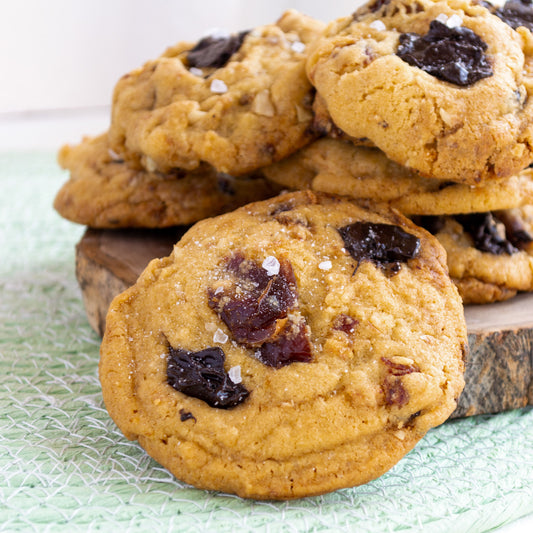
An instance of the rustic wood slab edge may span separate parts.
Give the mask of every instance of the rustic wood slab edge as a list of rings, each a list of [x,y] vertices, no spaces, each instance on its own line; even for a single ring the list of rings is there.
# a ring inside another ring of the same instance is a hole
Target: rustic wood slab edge
[[[465,313],[468,332],[469,350],[465,375],[466,385],[452,418],[500,412],[533,404],[533,294],[523,294],[509,301],[482,306],[466,306]],[[132,285],[151,259],[168,255],[179,238],[188,229],[179,227],[166,230],[98,230],[88,229],[76,247],[76,274],[90,325],[99,335],[103,335],[107,310],[113,297]]]

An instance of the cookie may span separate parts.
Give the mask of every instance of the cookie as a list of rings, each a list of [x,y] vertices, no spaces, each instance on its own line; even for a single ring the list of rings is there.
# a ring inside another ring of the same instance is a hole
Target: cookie
[[[520,291],[533,291],[533,205],[518,208],[492,212],[456,216],[415,218],[415,221],[433,233],[446,250],[450,275],[456,284],[465,304],[482,304],[505,300],[514,296]]]
[[[476,187],[458,183],[426,178],[390,160],[378,149],[359,146],[329,138],[322,138],[310,144],[291,156],[262,170],[266,177],[281,186],[291,189],[307,189],[348,196],[358,199],[368,199],[387,203],[404,214],[431,215],[455,214],[507,209],[533,203],[533,168],[527,168],[507,180],[494,180]]]
[[[245,177],[236,178],[217,171],[205,164],[193,171],[177,170],[166,174],[147,171],[123,160],[109,148],[107,134],[94,137],[88,137],[76,146],[63,146],[58,155],[59,164],[70,171],[70,178],[59,190],[54,201],[54,206],[61,216],[74,222],[96,228],[112,228],[141,227],[154,228],[190,224],[204,218],[226,212],[250,202],[273,196],[279,192],[279,188],[259,174],[251,174]]]
[[[478,186],[488,180],[510,178],[533,161],[533,78],[529,68],[533,51],[531,33],[523,27],[514,29],[480,5],[464,0],[376,0],[365,5],[354,14],[331,23],[322,38],[317,41],[309,54],[307,69],[309,77],[324,100],[333,122],[351,137],[368,139],[391,159],[428,177]]]
[[[318,494],[364,483],[384,473],[409,451],[429,429],[447,420],[463,387],[463,357],[467,339],[461,300],[447,273],[444,252],[434,237],[396,212],[310,191],[281,195],[196,224],[180,240],[169,257],[152,261],[134,286],[115,298],[108,313],[99,369],[104,400],[109,413],[127,438],[138,440],[143,449],[180,479],[202,489],[214,489],[256,499],[288,499]]]
[[[246,174],[286,156],[312,139],[312,103],[314,91],[306,77],[305,66],[308,45],[323,29],[324,24],[294,11],[287,11],[277,22],[235,35],[205,37],[196,43],[182,42],[168,49],[163,55],[120,79],[114,91],[110,132],[111,146],[121,157],[139,159],[146,168],[166,172],[173,168],[195,169],[205,161],[222,172],[238,175]]]

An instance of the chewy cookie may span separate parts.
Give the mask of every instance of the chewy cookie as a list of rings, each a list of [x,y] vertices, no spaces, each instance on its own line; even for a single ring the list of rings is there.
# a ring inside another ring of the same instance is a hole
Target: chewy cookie
[[[99,369],[106,408],[126,437],[137,440],[146,451],[180,479],[203,489],[214,489],[260,499],[287,499],[322,493],[367,482],[388,470],[431,428],[443,422],[454,409],[463,385],[463,361],[466,333],[461,300],[447,273],[444,251],[435,238],[394,211],[308,191],[281,195],[196,224],[185,234],[169,257],[152,261],[134,286],[115,298],[108,313]]]
[[[70,171],[70,178],[57,193],[54,203],[55,209],[66,219],[95,228],[110,228],[143,227],[152,228],[191,224],[201,219],[228,211],[252,201],[260,200],[277,194],[279,188],[258,174],[237,178],[215,171],[211,166],[205,164],[193,171],[175,169],[167,174],[147,171],[121,159],[109,147],[107,134],[94,137],[87,137],[79,145],[62,147],[57,158],[61,166]]]
[[[353,138],[367,138],[396,162],[419,172],[423,176],[474,185],[478,185],[490,179],[503,179],[516,174],[533,160],[533,93],[532,77],[528,70],[533,50],[531,33],[524,26],[514,29],[481,5],[464,0],[375,0],[362,7],[352,16],[330,23],[323,38],[317,41],[309,55],[307,66],[308,75],[322,97],[335,125]]]
[[[173,167],[194,169],[205,161],[220,171],[239,176],[278,160],[312,140],[312,103],[314,92],[306,76],[305,65],[308,44],[323,30],[324,24],[294,11],[288,11],[275,23],[235,35],[206,37],[195,43],[182,42],[168,49],[161,57],[126,75],[117,84],[114,91],[110,137],[112,148],[124,158],[140,158],[145,168],[167,172]]]
[[[533,168],[527,168],[510,178],[503,180],[493,180],[477,187],[434,179],[423,178],[416,173],[390,160],[378,149],[354,145],[350,142],[345,142],[329,138],[322,138],[308,145],[289,157],[262,170],[267,178],[283,187],[299,190],[308,189],[387,203],[404,214],[413,215],[436,215],[481,212],[506,209],[533,203]]]
[[[515,296],[518,291],[533,291],[533,206],[525,206],[518,208],[492,212],[453,216],[415,218],[416,222],[422,225],[436,236],[447,252],[450,275],[456,284],[465,304],[474,303],[481,304],[505,300]]]

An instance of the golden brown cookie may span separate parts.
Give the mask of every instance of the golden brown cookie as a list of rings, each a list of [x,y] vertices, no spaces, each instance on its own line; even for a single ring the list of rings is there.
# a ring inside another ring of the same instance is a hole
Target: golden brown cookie
[[[114,91],[110,137],[112,148],[123,157],[140,158],[144,167],[166,172],[173,167],[195,169],[204,161],[221,171],[236,175],[241,175],[276,161],[309,142],[314,137],[311,130],[313,89],[306,77],[305,66],[308,45],[323,29],[324,24],[294,11],[287,11],[277,22],[235,35],[205,37],[197,43],[182,42],[168,49],[163,55],[126,75],[117,84]]]
[[[64,217],[74,222],[96,228],[146,227],[151,228],[190,224],[204,218],[232,210],[249,202],[263,199],[277,194],[279,187],[268,181],[260,174],[237,178],[216,171],[206,163],[194,171],[177,170],[169,173],[149,172],[119,158],[109,147],[107,134],[94,137],[88,137],[76,146],[64,146],[60,151],[58,157],[61,166],[70,171],[70,178],[57,193],[54,203],[55,209]]]
[[[307,66],[308,75],[325,102],[334,123],[351,137],[369,139],[393,160],[428,177],[475,185],[491,180],[511,177],[533,161],[533,76],[526,71],[533,55],[531,32],[522,27],[513,29],[482,6],[465,0],[374,0],[360,8],[353,16],[340,19],[329,25],[323,38],[318,40],[309,55]]]
[[[518,208],[492,212],[456,216],[415,218],[416,222],[421,224],[433,233],[446,250],[450,275],[456,284],[465,303],[476,303],[481,304],[504,300],[515,296],[518,291],[533,291],[533,206],[525,206]]]
[[[533,168],[527,168],[507,180],[494,180],[477,187],[421,177],[416,173],[391,161],[378,149],[359,146],[333,139],[323,138],[308,145],[289,157],[262,170],[266,177],[281,186],[291,189],[308,189],[387,203],[405,214],[432,215],[480,212],[507,209],[533,203]]]
[[[388,470],[431,428],[443,422],[454,409],[463,385],[463,361],[466,333],[461,300],[447,273],[444,251],[433,236],[393,211],[322,194],[298,192],[251,204],[233,212],[199,222],[182,237],[170,257],[152,261],[134,286],[113,300],[107,318],[107,326],[101,348],[100,377],[106,408],[126,437],[137,440],[146,451],[180,479],[200,488],[219,490],[259,499],[288,499],[318,494],[367,482]]]

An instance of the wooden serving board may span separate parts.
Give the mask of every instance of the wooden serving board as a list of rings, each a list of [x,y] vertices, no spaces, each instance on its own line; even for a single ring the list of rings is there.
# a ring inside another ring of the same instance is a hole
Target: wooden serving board
[[[488,305],[466,306],[465,311],[470,351],[467,361],[465,376],[466,386],[460,398],[458,407],[451,417],[459,417],[500,412],[533,404],[533,294],[522,294],[508,301]],[[91,326],[99,335],[103,335],[107,310],[113,297],[132,285],[151,259],[168,255],[187,228],[178,227],[165,230],[98,230],[88,229],[76,247],[76,274],[82,293],[88,319]]]

